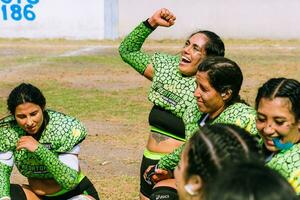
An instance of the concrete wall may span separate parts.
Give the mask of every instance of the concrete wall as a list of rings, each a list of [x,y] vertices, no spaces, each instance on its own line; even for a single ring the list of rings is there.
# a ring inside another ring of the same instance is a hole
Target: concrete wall
[[[139,22],[151,16],[154,11],[161,7],[170,8],[177,17],[176,24],[171,28],[161,28],[152,35],[152,38],[160,39],[163,38],[185,38],[192,32],[199,29],[206,29],[214,31],[224,38],[262,38],[285,39],[300,39],[300,26],[298,25],[300,20],[300,0],[291,0],[287,1],[281,0],[208,0],[126,0],[120,0],[119,25],[119,33],[121,37],[127,33]],[[130,4],[126,3],[130,1]]]
[[[59,38],[82,39],[104,39],[104,5],[103,0],[40,0],[40,2],[34,5],[32,10],[36,13],[36,18],[34,21],[30,21],[23,19],[19,21],[16,21],[10,18],[5,22],[1,16],[0,22],[0,37],[8,37],[43,38]],[[13,0],[13,2],[17,2],[17,0]],[[25,3],[25,0],[21,1]]]
[[[88,39],[98,39],[123,37],[127,34],[139,23],[143,20],[151,16],[153,12],[162,7],[168,8],[175,13],[177,17],[176,24],[170,28],[160,28],[150,36],[155,39],[170,39],[185,38],[194,31],[200,29],[206,29],[214,31],[219,34],[222,38],[260,38],[283,39],[300,39],[300,26],[298,25],[300,20],[300,0],[290,0],[288,1],[280,0],[184,0],[76,0],[40,0],[32,9],[36,15],[36,19],[32,21],[23,20],[17,21],[9,19],[4,21],[0,16],[0,37],[51,38]],[[11,0],[13,4],[19,1],[23,4],[27,1],[38,1],[36,0]],[[0,6],[3,5],[3,0],[0,0]]]

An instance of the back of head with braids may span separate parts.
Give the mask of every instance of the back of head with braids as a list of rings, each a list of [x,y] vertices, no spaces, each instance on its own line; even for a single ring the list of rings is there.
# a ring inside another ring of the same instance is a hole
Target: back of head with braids
[[[248,132],[241,128],[235,125],[223,124],[216,124],[205,126],[199,130],[192,136],[186,148],[188,162],[186,172],[186,181],[191,175],[196,175],[200,176],[205,183],[225,167],[228,163],[236,163],[242,160],[262,160],[262,154],[258,146],[258,142],[253,138],[252,138]]]
[[[277,97],[286,98],[290,99],[292,110],[293,114],[294,113],[296,121],[300,120],[300,82],[294,79],[280,78],[272,78],[265,83],[259,88],[255,103],[256,109],[258,108],[259,103],[262,98],[266,98],[271,100]]]

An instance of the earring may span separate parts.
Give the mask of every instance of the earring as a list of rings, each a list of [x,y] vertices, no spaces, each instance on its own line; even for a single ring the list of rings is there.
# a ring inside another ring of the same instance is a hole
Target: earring
[[[224,97],[226,94],[225,93],[221,93],[221,97]]]
[[[193,185],[192,184],[188,184],[184,186],[185,191],[190,195],[193,196],[197,195],[198,193],[193,190]]]

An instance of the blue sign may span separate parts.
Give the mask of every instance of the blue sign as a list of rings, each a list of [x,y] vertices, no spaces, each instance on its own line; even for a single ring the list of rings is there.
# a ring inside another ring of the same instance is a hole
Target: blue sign
[[[36,18],[36,16],[33,10],[34,6],[39,3],[39,0],[1,0],[2,6],[1,4],[2,18],[4,21],[9,20],[19,21],[21,20],[34,21]]]

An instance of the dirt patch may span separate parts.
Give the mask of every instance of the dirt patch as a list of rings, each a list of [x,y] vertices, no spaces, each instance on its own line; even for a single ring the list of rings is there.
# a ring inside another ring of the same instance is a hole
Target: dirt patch
[[[37,61],[33,64],[24,64],[0,70],[0,80],[7,83],[22,82],[30,82],[33,80],[54,80],[68,87],[79,88],[85,88],[90,89],[94,88],[102,90],[108,90],[110,91],[137,88],[142,85],[149,84],[149,81],[148,81],[137,73],[132,73],[132,69],[128,68],[121,71],[116,70],[112,66],[112,69],[107,68],[107,66],[102,66],[101,64],[88,66],[84,66],[80,63],[74,64],[70,66],[61,67],[59,66],[51,66],[50,68],[47,58],[44,59]],[[69,56],[88,55],[92,54],[95,55],[107,55],[118,54],[117,47],[108,46],[104,48],[94,47],[90,47],[68,52],[58,56],[58,57],[62,56],[65,57]],[[8,92],[2,92],[0,96],[5,96]],[[75,71],[73,68],[77,67]]]

